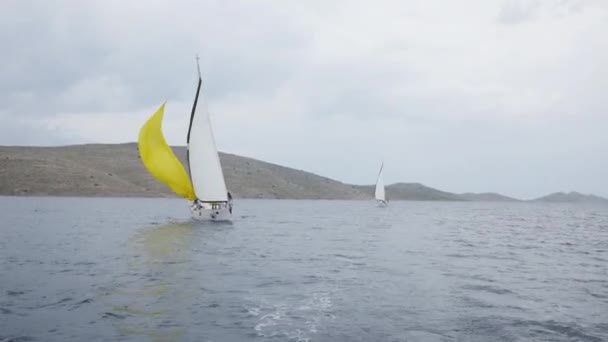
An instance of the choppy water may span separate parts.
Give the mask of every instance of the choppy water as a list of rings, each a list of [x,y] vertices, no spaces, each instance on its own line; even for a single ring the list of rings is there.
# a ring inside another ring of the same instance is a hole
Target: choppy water
[[[608,207],[573,205],[409,202],[393,202],[388,209],[376,208],[371,202],[237,200],[234,224],[197,224],[189,221],[186,203],[180,200],[140,199],[0,198],[0,341],[470,341],[603,341],[608,339]]]

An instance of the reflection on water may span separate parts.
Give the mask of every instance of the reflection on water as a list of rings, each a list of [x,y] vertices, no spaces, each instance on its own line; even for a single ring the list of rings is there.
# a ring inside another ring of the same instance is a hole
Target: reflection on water
[[[132,237],[138,250],[143,250],[143,256],[146,263],[153,264],[158,263],[162,264],[181,263],[191,260],[194,226],[193,222],[171,222],[173,223],[164,224],[145,229],[140,233]],[[166,268],[161,269],[166,271]]]
[[[184,335],[184,320],[190,315],[184,315],[184,309],[189,307],[197,288],[192,286],[196,272],[190,272],[193,268],[192,261],[193,244],[196,240],[194,232],[195,228],[193,222],[173,222],[171,223],[147,227],[131,237],[128,243],[134,254],[127,260],[130,280],[114,290],[111,296],[110,311],[106,314],[116,318],[115,327],[120,334],[126,336],[145,336],[154,341],[181,340]]]

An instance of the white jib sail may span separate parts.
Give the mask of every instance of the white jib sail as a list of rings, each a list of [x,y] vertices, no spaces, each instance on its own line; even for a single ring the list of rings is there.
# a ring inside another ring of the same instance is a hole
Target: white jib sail
[[[205,95],[201,94],[198,104],[192,118],[188,148],[190,173],[195,193],[198,199],[205,202],[210,201],[227,201],[227,190],[214,138],[208,110]]]

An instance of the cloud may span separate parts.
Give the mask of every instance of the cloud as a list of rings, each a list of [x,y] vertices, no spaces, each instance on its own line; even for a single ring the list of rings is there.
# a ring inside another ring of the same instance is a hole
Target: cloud
[[[540,1],[520,0],[506,0],[499,14],[499,22],[510,25],[522,23],[533,19],[537,14],[540,7]]]
[[[58,128],[48,127],[45,123],[27,118],[16,118],[0,111],[0,122],[3,122],[0,126],[0,145],[15,145],[19,146],[24,145],[44,146],[51,145],[63,145],[78,142],[78,140],[72,140],[63,128]]]
[[[571,15],[582,13],[588,7],[596,7],[606,5],[600,0],[548,0],[544,1],[536,0],[505,0],[498,16],[499,23],[509,25],[517,25],[547,17],[556,19],[566,18]]]
[[[195,54],[200,54],[205,87],[220,149],[272,161],[357,183],[372,183],[380,159],[387,161],[386,181],[419,181],[454,191],[501,191],[512,195],[527,196],[551,190],[561,184],[571,189],[592,192],[608,191],[598,171],[606,166],[596,158],[608,145],[599,127],[606,127],[608,44],[606,39],[608,4],[600,0],[498,1],[472,0],[465,3],[427,0],[366,2],[362,1],[209,1],[83,2],[69,1],[39,2],[8,0],[0,14],[0,37],[6,52],[0,58],[0,112],[5,123],[1,129],[0,144],[48,144],[88,142],[134,141],[141,124],[164,100],[168,101],[164,130],[170,143],[182,144],[196,83]],[[572,175],[576,172],[587,175],[582,180]],[[550,173],[556,182],[547,182]]]

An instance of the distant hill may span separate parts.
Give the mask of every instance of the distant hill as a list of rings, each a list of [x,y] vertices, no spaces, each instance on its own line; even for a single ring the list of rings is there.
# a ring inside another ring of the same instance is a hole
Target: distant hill
[[[151,176],[141,163],[136,143],[126,144],[94,144],[53,147],[0,147],[0,195],[110,196],[142,196],[146,197],[175,196],[170,190]],[[351,186],[325,177],[253,159],[225,153],[219,153],[227,184],[234,197],[249,198],[329,199],[365,199],[369,197]],[[173,147],[175,153],[185,165],[185,147]]]
[[[458,195],[428,187],[419,183],[396,183],[385,187],[388,200],[410,200],[443,201],[462,201],[466,200]],[[375,185],[364,185],[362,186],[353,186],[358,190],[365,193],[370,197],[372,197],[375,190]]]
[[[300,199],[368,199],[366,195],[347,184],[311,173],[253,159],[225,153],[221,153],[220,157],[228,188],[234,193],[236,197],[253,198]],[[185,148],[181,148],[182,155],[185,155]]]
[[[564,203],[571,203],[575,202],[582,203],[608,203],[608,199],[599,196],[582,194],[578,192],[571,192],[567,193],[561,192],[557,192],[536,199],[533,201],[541,202]]]
[[[510,197],[495,193],[464,193],[457,196],[465,200],[472,201],[481,201],[502,202],[507,202],[520,201],[520,200]]]
[[[101,196],[167,197],[175,196],[167,187],[154,179],[142,165],[136,143],[120,144],[93,144],[53,147],[0,146],[0,195]],[[312,199],[333,199],[368,200],[373,198],[374,185],[350,185],[311,173],[228,153],[219,153],[227,185],[234,197],[241,198]],[[439,190],[417,183],[397,183],[385,187],[388,200],[461,201],[515,201],[516,199],[493,193],[475,193],[455,194]],[[608,202],[600,197],[575,193],[556,193],[537,199],[544,202]],[[185,147],[172,147],[185,166]]]

